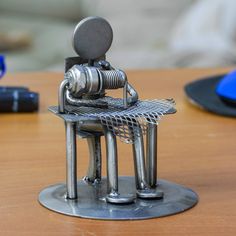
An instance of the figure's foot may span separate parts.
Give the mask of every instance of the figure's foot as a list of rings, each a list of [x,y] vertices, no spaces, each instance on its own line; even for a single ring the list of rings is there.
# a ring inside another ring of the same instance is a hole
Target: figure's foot
[[[150,189],[146,188],[148,189],[138,190],[137,191],[137,195],[139,198],[146,199],[162,199],[164,195],[164,192],[162,190],[156,189]]]
[[[122,195],[118,193],[111,193],[106,196],[106,200],[108,203],[117,204],[129,204],[134,202],[135,198],[136,197],[132,194],[122,194]]]

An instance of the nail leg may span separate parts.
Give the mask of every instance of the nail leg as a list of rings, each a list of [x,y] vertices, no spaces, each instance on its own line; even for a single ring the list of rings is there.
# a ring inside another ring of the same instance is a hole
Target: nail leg
[[[119,194],[118,189],[118,171],[117,150],[116,136],[110,131],[105,128],[104,127],[105,131],[106,147],[107,161],[107,193],[106,201],[110,203],[117,204],[125,204],[130,203],[134,201],[134,196],[130,194],[122,195]]]
[[[72,199],[76,199],[77,197],[77,167],[76,154],[77,156],[76,149],[76,123],[72,122],[67,122],[65,123],[66,135],[66,162],[67,176],[66,180],[67,190],[67,198]]]
[[[144,149],[144,145],[142,132],[140,127],[135,127],[135,130],[133,130],[134,134],[133,152],[134,160],[135,171],[136,181],[137,194],[139,198],[151,199],[154,198],[162,198],[163,196],[163,192],[156,189],[152,189],[148,183],[146,179],[146,171],[145,164]]]
[[[157,179],[157,125],[152,123],[149,123],[147,126],[146,142],[147,146],[146,153],[146,167],[147,177],[147,181],[150,186],[150,187],[154,188],[156,187]]]

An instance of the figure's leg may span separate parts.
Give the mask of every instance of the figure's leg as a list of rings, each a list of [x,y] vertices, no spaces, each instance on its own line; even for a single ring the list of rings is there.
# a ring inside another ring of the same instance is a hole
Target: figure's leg
[[[72,122],[65,122],[66,134],[66,164],[67,174],[66,182],[67,190],[67,198],[72,199],[76,199],[77,197],[77,167],[76,154],[77,156],[76,149],[76,123]]]
[[[146,146],[147,146],[146,153],[146,163],[147,181],[150,187],[152,188],[156,188],[157,186],[157,141],[158,129],[157,124],[152,123],[148,123],[147,127]],[[160,189],[159,191],[161,196],[161,192],[163,193]]]
[[[104,129],[105,133],[106,145],[107,165],[107,191],[108,193],[106,198],[107,202],[111,203],[118,204],[130,203],[134,201],[134,196],[129,194],[128,194],[124,196],[119,194],[118,189],[118,171],[117,150],[116,136],[110,131],[105,128]]]
[[[84,178],[85,181],[93,183],[96,182],[100,182],[101,178],[101,169],[102,165],[101,152],[101,136],[97,135],[96,136],[88,137],[87,140],[89,149],[90,157],[89,165],[88,169],[87,174]]]
[[[117,195],[118,193],[118,171],[117,152],[117,148],[116,137],[113,135],[111,131],[106,131],[105,136],[106,140],[106,144],[107,162],[107,171],[108,193],[111,195]]]
[[[163,194],[162,192],[156,190],[151,188],[146,179],[147,174],[146,173],[145,164],[144,149],[144,145],[142,132],[140,127],[135,127],[133,128],[134,136],[133,150],[134,162],[135,171],[136,183],[137,193],[138,197],[143,198],[162,198]]]
[[[139,190],[146,189],[148,186],[146,180],[145,160],[144,157],[144,148],[143,137],[141,131],[139,127],[137,127],[133,130],[135,134],[134,136],[133,151],[134,161],[134,165],[136,184],[136,188]]]

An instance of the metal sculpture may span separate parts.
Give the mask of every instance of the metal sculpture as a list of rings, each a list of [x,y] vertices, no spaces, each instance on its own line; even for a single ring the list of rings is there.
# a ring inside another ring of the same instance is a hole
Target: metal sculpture
[[[175,104],[172,99],[154,100],[139,100],[137,92],[129,82],[124,71],[113,68],[109,62],[105,60],[105,54],[110,47],[113,37],[112,28],[107,21],[99,17],[89,17],[79,22],[75,29],[73,39],[73,46],[79,57],[67,58],[64,79],[61,83],[58,95],[58,105],[48,109],[65,121],[66,135],[66,164],[67,173],[66,184],[59,184],[46,188],[40,193],[39,200],[41,204],[50,209],[64,214],[86,218],[119,220],[124,219],[142,219],[174,214],[186,210],[197,203],[197,195],[191,190],[179,185],[162,180],[157,180],[157,123],[163,115],[175,113]],[[118,177],[118,158],[116,137],[128,144],[132,144],[133,150],[135,177]],[[86,176],[81,180],[77,182],[77,161],[76,136],[87,139],[90,155],[89,167]],[[101,136],[105,136],[107,163],[107,177],[102,178],[101,173],[102,160],[101,153]],[[123,89],[123,98],[116,98],[106,96],[106,89]],[[145,158],[144,141],[143,137],[146,133],[146,160]]]

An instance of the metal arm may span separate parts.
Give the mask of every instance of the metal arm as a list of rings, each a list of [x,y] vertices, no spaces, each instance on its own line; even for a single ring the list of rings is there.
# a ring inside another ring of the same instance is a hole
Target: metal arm
[[[67,87],[69,83],[68,80],[63,80],[60,85],[58,93],[58,107],[59,113],[65,113],[65,97],[66,87]]]

